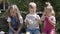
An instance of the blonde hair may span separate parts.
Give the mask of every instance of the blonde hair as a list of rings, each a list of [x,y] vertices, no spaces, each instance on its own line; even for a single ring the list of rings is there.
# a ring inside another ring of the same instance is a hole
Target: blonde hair
[[[52,16],[55,16],[55,12],[50,2],[46,2],[45,4],[48,5],[44,8],[51,9]]]
[[[55,11],[54,11],[52,6],[47,6],[48,9],[51,9],[52,16],[55,16]]]
[[[10,10],[13,9],[11,10],[16,10],[17,14],[21,15],[20,14],[20,12],[17,6],[18,5],[13,5],[9,6],[7,11],[9,12],[6,13],[10,14]],[[10,16],[9,14],[8,16]]]
[[[10,12],[11,8],[14,12],[15,9],[17,13],[16,16],[17,19],[19,23],[20,21],[20,17],[21,15],[19,10],[17,6],[18,5],[13,5],[9,6],[7,14],[9,14],[7,16],[11,17]]]
[[[51,3],[49,2],[44,3],[47,5],[51,5]]]
[[[32,2],[31,3],[30,1],[29,6],[34,7],[36,7],[36,3]]]
[[[20,15],[20,12],[17,6],[18,5],[13,5],[13,10],[16,9],[18,14]]]

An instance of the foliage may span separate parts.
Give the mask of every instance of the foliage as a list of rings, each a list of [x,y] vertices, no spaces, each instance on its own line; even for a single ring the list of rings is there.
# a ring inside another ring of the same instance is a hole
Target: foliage
[[[31,2],[35,2],[37,5],[37,11],[43,11],[45,6],[45,2],[48,1],[50,2],[54,9],[56,13],[56,17],[57,23],[56,25],[57,29],[56,27],[57,32],[60,32],[60,0],[12,0],[14,1],[10,0],[6,0],[6,3],[8,3],[8,5],[15,4],[18,6],[21,11],[26,11],[27,13],[28,9],[28,4]],[[25,14],[22,16],[25,17]]]

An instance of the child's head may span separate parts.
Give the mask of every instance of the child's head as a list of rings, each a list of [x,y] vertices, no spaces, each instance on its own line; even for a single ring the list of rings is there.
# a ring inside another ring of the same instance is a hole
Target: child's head
[[[13,6],[9,7],[8,12],[9,15],[7,16],[17,16],[17,15],[19,12],[19,10],[17,6],[15,5],[11,5]]]
[[[20,13],[19,9],[18,9],[17,5],[13,5],[8,8],[7,16],[10,17],[15,17],[18,21],[19,22],[20,22],[20,18],[19,20],[21,14]]]
[[[36,4],[34,2],[30,2],[29,5],[29,9],[30,13],[35,13],[36,11]]]
[[[13,16],[13,8],[14,7],[10,6],[8,8],[7,16]]]
[[[49,6],[46,6],[44,11],[48,12],[46,13],[47,15],[52,14],[50,15],[55,16],[55,13],[52,6],[51,5],[47,5]]]
[[[45,8],[46,16],[51,16],[52,14],[52,8],[47,7]]]

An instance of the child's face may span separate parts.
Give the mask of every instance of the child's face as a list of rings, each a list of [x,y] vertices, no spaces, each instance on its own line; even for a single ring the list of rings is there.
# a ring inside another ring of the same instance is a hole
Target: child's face
[[[11,7],[10,11],[10,15],[13,16],[13,9]]]
[[[46,15],[49,16],[51,15],[51,10],[49,9],[44,10],[46,11]]]
[[[30,14],[31,13],[35,13],[36,11],[36,7],[29,7]]]
[[[11,16],[16,16],[16,10],[10,9],[10,12]]]

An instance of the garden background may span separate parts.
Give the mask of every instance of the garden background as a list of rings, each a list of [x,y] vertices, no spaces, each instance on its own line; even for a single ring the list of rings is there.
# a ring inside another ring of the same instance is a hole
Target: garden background
[[[57,34],[60,34],[60,0],[0,0],[0,11],[2,12],[0,13],[0,32],[2,30],[6,32],[8,31],[8,24],[7,25],[6,18],[5,17],[6,16],[7,8],[8,8],[8,6],[10,6],[10,5],[15,4],[18,6],[19,9],[19,8],[24,19],[26,15],[28,13],[28,5],[30,2],[35,2],[37,4],[37,10],[38,12],[43,12],[45,6],[45,2],[47,2],[47,1],[50,2],[53,7],[54,10],[56,14],[56,32],[57,32]],[[41,16],[41,14],[39,14]],[[23,28],[25,28],[24,26]],[[41,29],[43,29],[41,28]],[[42,27],[42,26],[41,26]]]

